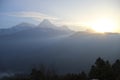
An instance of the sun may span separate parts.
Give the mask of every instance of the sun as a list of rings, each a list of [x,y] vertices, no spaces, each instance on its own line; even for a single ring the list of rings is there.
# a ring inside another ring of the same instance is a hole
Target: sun
[[[113,21],[109,19],[101,19],[99,20],[98,20],[93,23],[92,22],[91,28],[96,32],[102,33],[109,32],[115,32],[115,28],[116,26],[114,22],[115,21]]]

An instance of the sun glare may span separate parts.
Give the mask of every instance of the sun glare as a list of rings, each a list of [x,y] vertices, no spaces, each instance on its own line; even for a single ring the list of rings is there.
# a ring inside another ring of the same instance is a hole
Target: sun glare
[[[109,19],[102,19],[95,21],[91,26],[91,28],[96,32],[102,33],[109,32],[115,32],[115,28],[116,28],[115,22]]]

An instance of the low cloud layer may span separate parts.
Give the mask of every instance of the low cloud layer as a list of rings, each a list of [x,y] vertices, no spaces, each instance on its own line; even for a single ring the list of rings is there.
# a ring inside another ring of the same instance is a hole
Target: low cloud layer
[[[35,20],[40,21],[44,19],[48,19],[52,21],[58,20],[58,18],[53,16],[51,16],[38,12],[12,12],[8,13],[0,13],[0,15],[13,16],[17,17],[30,18]]]

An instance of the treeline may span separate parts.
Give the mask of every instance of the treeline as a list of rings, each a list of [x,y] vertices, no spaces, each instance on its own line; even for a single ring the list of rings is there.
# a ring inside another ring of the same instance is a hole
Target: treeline
[[[120,60],[116,60],[113,64],[110,64],[109,61],[106,61],[101,58],[98,58],[95,62],[95,64],[91,66],[91,67],[90,71],[86,74],[85,72],[81,72],[77,74],[73,73],[69,73],[64,75],[59,75],[54,71],[56,70],[47,70],[43,67],[40,69],[33,68],[30,74],[28,75],[15,75],[11,77],[6,77],[1,80],[120,80]]]

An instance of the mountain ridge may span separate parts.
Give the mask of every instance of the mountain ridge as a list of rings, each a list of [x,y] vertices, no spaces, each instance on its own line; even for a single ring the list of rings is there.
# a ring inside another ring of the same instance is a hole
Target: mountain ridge
[[[40,24],[36,26],[32,24],[26,23],[21,23],[11,28],[9,28],[13,31],[12,34],[9,34],[9,31],[7,35],[3,35],[3,37],[7,37],[11,38],[15,37],[13,38],[24,38],[22,37],[26,38],[30,37],[29,38],[31,37],[32,38],[47,37],[52,37],[66,35],[71,33],[74,32],[69,29],[65,27],[64,29],[64,27],[60,27],[56,26],[53,24],[48,20],[43,20]]]

